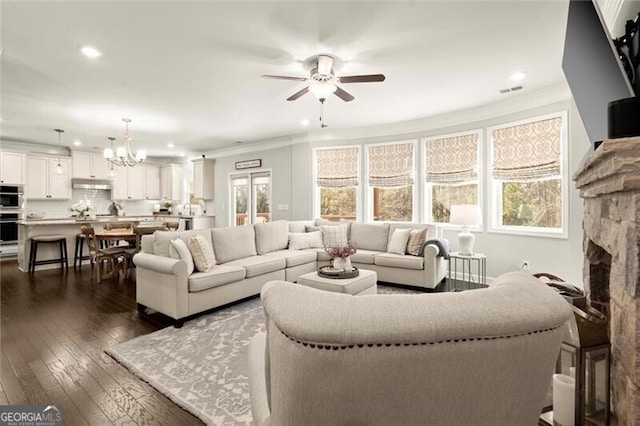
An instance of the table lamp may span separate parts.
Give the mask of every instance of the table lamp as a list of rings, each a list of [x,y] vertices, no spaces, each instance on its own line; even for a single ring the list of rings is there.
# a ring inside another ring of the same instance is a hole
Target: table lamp
[[[468,205],[452,205],[450,211],[450,224],[462,225],[462,229],[458,236],[460,254],[465,255],[473,255],[474,236],[470,231],[470,226],[482,225],[482,214],[479,205]]]

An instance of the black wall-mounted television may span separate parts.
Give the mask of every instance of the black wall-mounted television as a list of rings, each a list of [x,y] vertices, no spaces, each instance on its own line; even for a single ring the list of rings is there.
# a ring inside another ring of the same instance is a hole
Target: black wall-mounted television
[[[588,0],[570,0],[569,7],[566,34],[562,64],[562,68],[591,143],[597,143],[606,139],[608,135],[608,103],[620,99],[634,97],[636,93],[624,69],[612,40],[595,4]],[[640,95],[640,88],[637,89]]]

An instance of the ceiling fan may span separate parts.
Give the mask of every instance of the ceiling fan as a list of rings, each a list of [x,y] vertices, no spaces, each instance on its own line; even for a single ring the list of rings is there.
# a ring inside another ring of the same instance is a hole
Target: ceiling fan
[[[353,101],[355,97],[336,85],[340,83],[345,84],[349,83],[370,82],[381,82],[385,80],[385,76],[382,74],[358,75],[337,77],[333,69],[334,57],[324,54],[322,54],[317,57],[316,65],[311,69],[309,77],[297,77],[274,75],[262,75],[262,77],[267,78],[300,81],[308,81],[309,85],[290,96],[286,101],[292,101],[296,100],[308,92],[311,92],[322,102],[333,93],[345,102]]]

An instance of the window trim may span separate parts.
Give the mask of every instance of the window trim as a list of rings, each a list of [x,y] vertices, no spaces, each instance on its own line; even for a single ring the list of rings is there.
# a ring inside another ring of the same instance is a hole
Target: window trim
[[[477,171],[478,175],[476,180],[478,205],[481,207],[483,218],[483,224],[470,227],[470,230],[474,232],[484,232],[487,224],[487,212],[484,205],[484,172],[485,168],[484,153],[484,127],[464,131],[426,137],[421,139],[422,153],[420,168],[421,168],[423,186],[424,208],[423,219],[424,223],[432,223],[445,230],[461,231],[462,226],[448,223],[434,221],[432,215],[432,189],[433,183],[426,181],[426,146],[429,141],[449,138],[474,134],[478,134],[478,156]]]
[[[314,217],[321,218],[320,203],[320,188],[317,184],[317,152],[325,150],[355,148],[357,152],[358,184],[355,188],[356,192],[356,221],[362,221],[362,200],[361,193],[363,173],[362,166],[362,146],[357,144],[350,144],[348,145],[336,145],[316,147],[312,147],[312,162],[311,166],[312,172],[313,196],[312,203],[312,210]]]
[[[412,191],[412,215],[410,223],[417,223],[419,219],[418,191],[419,181],[417,180],[419,173],[416,173],[416,157],[418,149],[418,139],[408,139],[377,143],[368,143],[364,145],[365,157],[363,168],[364,175],[366,178],[366,182],[360,181],[365,189],[364,217],[366,222],[375,223],[406,223],[406,221],[374,221],[373,216],[373,187],[369,185],[369,147],[380,146],[398,145],[412,143],[413,147],[412,169],[414,181]]]
[[[569,133],[568,110],[562,110],[550,113],[489,127],[487,127],[488,154],[487,169],[487,186],[489,203],[488,204],[488,232],[493,233],[554,238],[569,239],[569,185],[570,181],[569,172],[569,154],[568,147]],[[561,216],[562,227],[552,229],[537,227],[511,226],[499,224],[502,211],[502,192],[500,186],[503,181],[494,179],[491,167],[494,159],[494,149],[493,130],[517,126],[559,117],[563,120],[560,132],[560,163],[561,169],[559,177],[561,181],[561,191],[562,203]]]

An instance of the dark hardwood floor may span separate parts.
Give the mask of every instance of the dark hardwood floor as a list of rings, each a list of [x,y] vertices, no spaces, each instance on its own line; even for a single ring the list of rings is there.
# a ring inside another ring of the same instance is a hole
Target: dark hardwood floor
[[[33,276],[18,271],[16,261],[0,262],[1,300],[0,405],[24,405],[29,404],[62,406],[64,425],[124,425],[196,425],[202,422],[176,405],[103,352],[104,349],[143,334],[149,333],[172,324],[167,317],[139,315],[136,308],[134,279],[108,280],[98,284],[90,279],[90,266],[85,266],[77,272],[71,267],[66,273],[56,269],[36,272]]]

